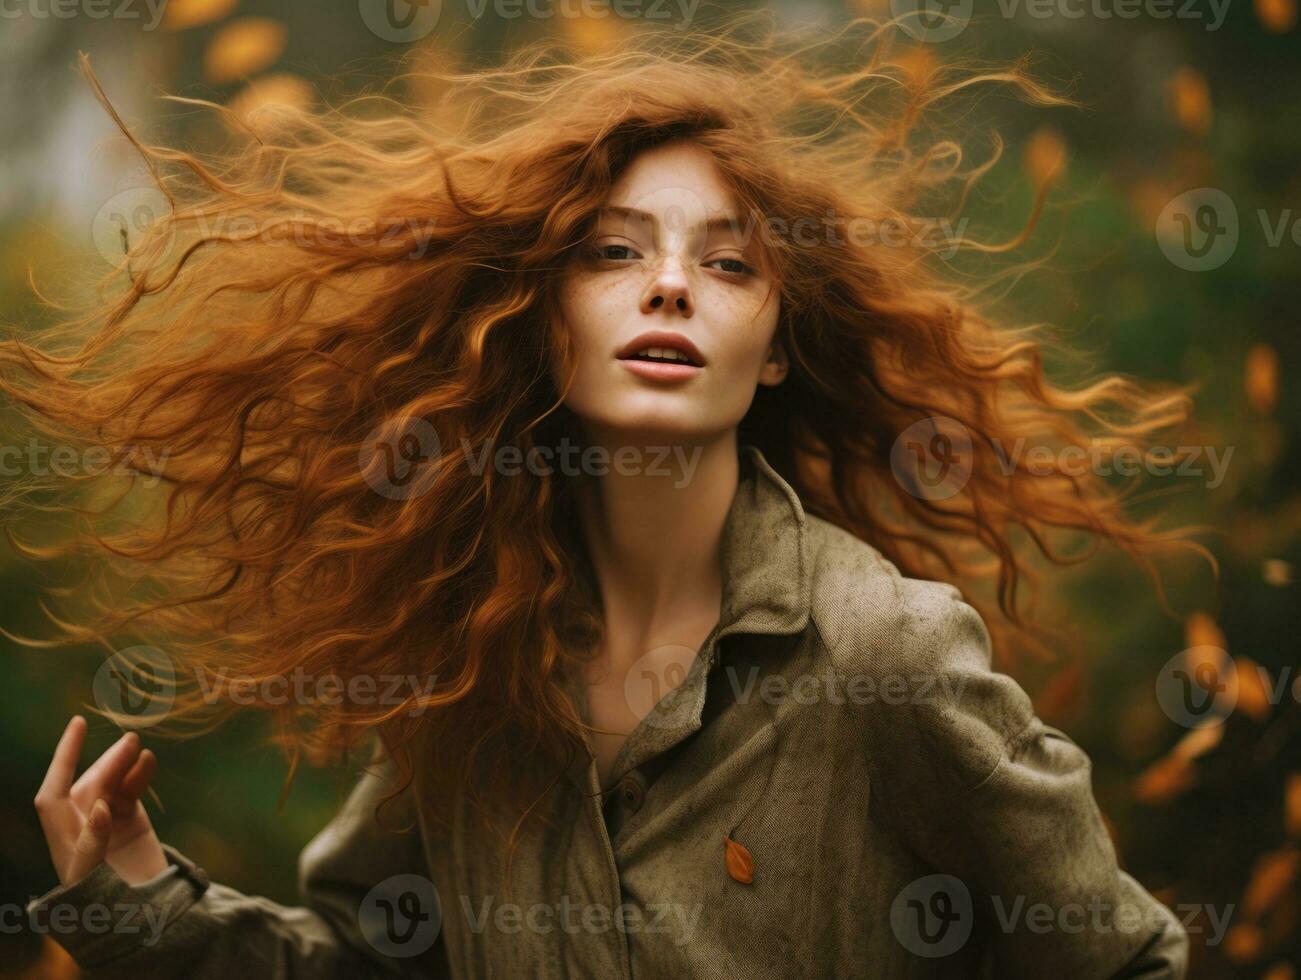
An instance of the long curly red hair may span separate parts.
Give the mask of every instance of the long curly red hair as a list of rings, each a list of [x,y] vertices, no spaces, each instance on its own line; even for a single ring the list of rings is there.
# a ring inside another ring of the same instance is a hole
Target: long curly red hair
[[[285,110],[250,120],[206,102],[238,135],[226,148],[200,153],[143,144],[117,120],[148,163],[169,208],[132,247],[97,299],[48,330],[0,345],[0,386],[51,443],[106,449],[134,470],[158,460],[156,488],[114,474],[81,476],[114,495],[49,497],[33,474],[14,493],[76,517],[74,534],[57,544],[22,544],[30,558],[73,555],[94,573],[77,590],[76,614],[55,616],[64,643],[133,636],[165,652],[182,683],[162,733],[205,730],[244,705],[205,694],[217,676],[419,676],[400,701],[265,704],[280,743],[319,762],[376,730],[408,782],[417,769],[445,790],[466,790],[487,809],[508,801],[519,818],[575,753],[583,726],[560,683],[590,652],[600,614],[573,572],[580,550],[571,477],[464,466],[462,448],[546,446],[575,431],[549,363],[573,364],[555,292],[615,178],[641,150],[682,138],[708,149],[756,228],[782,297],[778,336],[792,360],[786,383],[759,391],[738,435],[757,445],[812,512],[875,546],[905,574],[954,581],[983,609],[1001,655],[1032,642],[1016,597],[1034,562],[1078,559],[1051,544],[1056,532],[1114,543],[1142,562],[1191,542],[1130,516],[1122,491],[1092,472],[1032,472],[999,451],[1021,439],[1056,446],[1144,442],[1187,417],[1190,393],[1104,376],[1068,389],[1047,379],[1043,361],[1064,347],[1042,331],[1000,325],[922,235],[888,243],[857,240],[852,230],[956,211],[993,157],[968,165],[960,143],[931,136],[936,110],[996,85],[1042,107],[1065,103],[1019,65],[995,70],[923,64],[889,30],[859,20],[823,43],[806,45],[748,18],[713,36],[670,30],[641,32],[616,53],[577,55],[554,43],[532,44],[500,68],[436,76],[449,92],[438,125],[393,99],[363,99],[336,111]],[[900,434],[936,418],[970,438],[964,481],[956,493],[928,493],[899,464]],[[417,493],[391,482],[394,449],[423,452]],[[814,217],[819,236],[780,234]]]

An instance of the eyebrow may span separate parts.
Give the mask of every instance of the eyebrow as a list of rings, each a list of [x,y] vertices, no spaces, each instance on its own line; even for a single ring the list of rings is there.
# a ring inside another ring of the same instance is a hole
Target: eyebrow
[[[598,217],[621,217],[634,219],[644,223],[653,225],[658,223],[657,217],[652,213],[639,209],[622,206],[605,206],[600,211]],[[706,221],[704,227],[705,232],[722,231],[743,232],[742,222],[739,215],[729,211],[721,215]]]

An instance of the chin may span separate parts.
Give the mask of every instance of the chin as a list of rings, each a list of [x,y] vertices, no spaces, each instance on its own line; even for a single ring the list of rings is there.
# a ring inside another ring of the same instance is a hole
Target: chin
[[[692,411],[689,406],[671,408],[667,406],[651,409],[641,404],[637,409],[624,412],[603,412],[596,416],[587,416],[587,425],[606,434],[620,445],[644,447],[668,443],[693,443],[707,440],[721,430],[702,419],[699,411]]]
[[[698,420],[677,420],[667,419],[662,416],[656,416],[633,420],[628,420],[609,426],[609,431],[615,432],[621,440],[632,446],[651,446],[667,442],[694,442],[706,438],[709,430],[702,429]]]

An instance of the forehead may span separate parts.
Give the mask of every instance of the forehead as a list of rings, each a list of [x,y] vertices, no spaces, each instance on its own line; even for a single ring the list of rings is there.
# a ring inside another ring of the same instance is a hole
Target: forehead
[[[710,153],[695,143],[687,141],[674,141],[641,153],[630,163],[611,188],[605,203],[606,207],[645,212],[665,223],[701,224],[736,209],[736,198]]]

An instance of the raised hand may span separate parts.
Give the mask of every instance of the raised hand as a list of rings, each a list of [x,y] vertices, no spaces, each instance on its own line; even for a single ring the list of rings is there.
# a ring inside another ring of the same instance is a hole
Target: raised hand
[[[156,755],[142,746],[138,734],[129,731],[101,755],[78,779],[75,775],[87,727],[86,720],[77,714],[70,720],[55,749],[52,761],[34,802],[60,882],[65,885],[78,881],[104,860],[129,884],[140,884],[167,869],[168,861],[140,799],[156,770]]]

